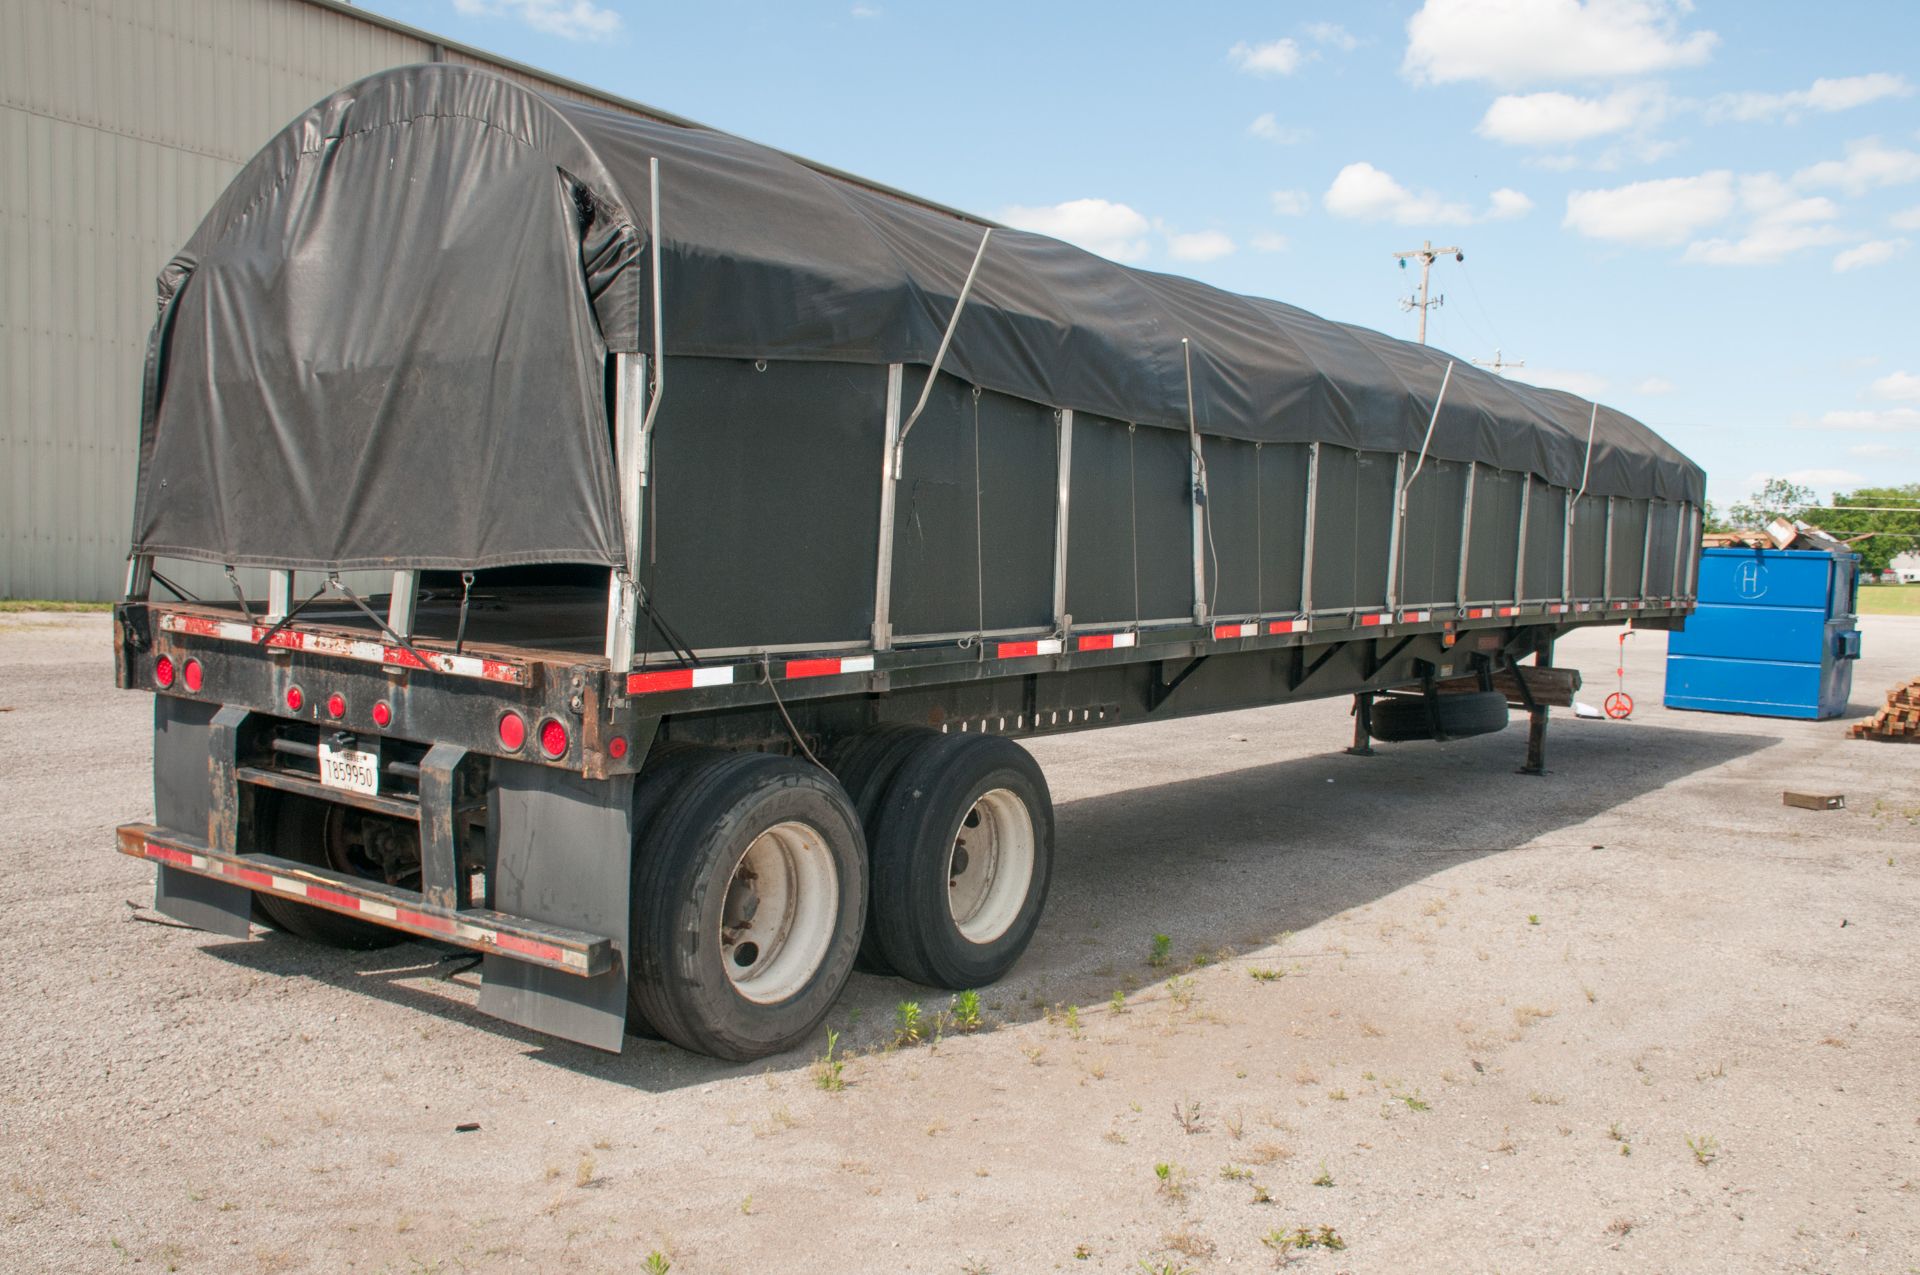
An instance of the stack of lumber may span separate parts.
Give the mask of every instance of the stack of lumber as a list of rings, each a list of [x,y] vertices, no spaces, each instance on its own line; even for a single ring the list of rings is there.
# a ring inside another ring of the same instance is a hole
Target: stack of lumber
[[[1851,726],[1848,731],[1848,737],[1920,743],[1920,677],[1890,690],[1886,705],[1872,716]]]

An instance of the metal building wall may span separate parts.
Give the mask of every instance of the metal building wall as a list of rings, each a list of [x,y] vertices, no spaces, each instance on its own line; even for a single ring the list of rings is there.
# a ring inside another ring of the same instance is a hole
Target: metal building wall
[[[394,65],[440,59],[486,66],[543,89],[625,110],[637,108],[325,0],[0,0],[0,597],[105,600],[120,593],[131,519],[142,367],[154,306],[154,278],[244,162],[289,120],[327,93],[366,74]],[[195,590],[227,591],[218,571],[191,569],[181,579]]]

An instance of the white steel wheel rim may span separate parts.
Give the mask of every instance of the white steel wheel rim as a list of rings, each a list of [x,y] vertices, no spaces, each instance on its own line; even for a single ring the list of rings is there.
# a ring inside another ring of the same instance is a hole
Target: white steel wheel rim
[[[978,796],[956,830],[947,865],[948,904],[951,917],[964,938],[975,944],[987,944],[1003,936],[1013,925],[1026,905],[1037,855],[1033,818],[1024,801],[1010,789],[998,788]]]
[[[720,925],[721,963],[734,990],[754,1004],[774,1004],[789,999],[805,986],[823,964],[834,937],[838,913],[838,870],[825,838],[815,827],[789,820],[765,830],[748,846],[730,875],[723,898]]]

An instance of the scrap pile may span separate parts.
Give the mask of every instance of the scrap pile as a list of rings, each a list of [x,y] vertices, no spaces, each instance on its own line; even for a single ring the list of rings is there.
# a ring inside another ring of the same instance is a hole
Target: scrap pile
[[[1916,678],[1888,692],[1887,705],[1870,717],[1851,726],[1848,731],[1848,737],[1920,743],[1920,678]]]

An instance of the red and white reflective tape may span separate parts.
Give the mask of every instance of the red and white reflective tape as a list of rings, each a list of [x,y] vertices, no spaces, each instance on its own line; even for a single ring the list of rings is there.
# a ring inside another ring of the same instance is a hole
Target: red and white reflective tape
[[[1385,625],[1391,621],[1391,615],[1384,613],[1361,614],[1357,621],[1360,627],[1369,627]]]
[[[1518,614],[1518,606],[1502,606],[1497,608],[1497,614],[1501,617],[1512,617]]]
[[[1470,619],[1479,619],[1492,618],[1493,612],[1491,608],[1469,608],[1465,613],[1465,618]]]
[[[1268,621],[1266,628],[1268,634],[1280,634],[1303,633],[1310,631],[1310,621],[1307,617],[1293,619]]]
[[[585,953],[436,913],[408,908],[310,881],[250,867],[133,836],[123,829],[120,842],[125,853],[202,875],[222,878],[254,890],[307,901],[334,911],[357,914],[411,932],[476,946],[488,947],[585,975],[590,967]]]
[[[1137,643],[1137,634],[1133,632],[1079,635],[1075,639],[1075,650],[1080,651],[1110,650],[1135,647]]]
[[[1586,602],[1579,602],[1574,605],[1577,612],[1587,612],[1590,608],[1590,604]]]
[[[1215,640],[1226,640],[1258,636],[1260,631],[1260,624],[1256,621],[1214,625],[1212,635]]]
[[[997,643],[995,649],[995,657],[999,659],[1008,659],[1041,656],[1060,655],[1063,650],[1063,640],[1056,638]]]
[[[266,646],[392,666],[412,668],[515,685],[528,685],[531,676],[523,665],[488,658],[423,650],[418,657],[406,649],[367,639],[347,638],[286,627],[268,637],[272,626],[165,612],[159,617],[162,631],[249,644]]]
[[[626,689],[630,695],[734,684],[735,680],[735,664],[709,667],[673,669],[648,672],[633,672],[628,675]]]
[[[1416,623],[1421,622],[1429,622],[1432,618],[1431,610],[1411,610],[1400,613],[1402,622]]]
[[[807,659],[788,661],[784,667],[784,678],[795,679],[872,672],[875,666],[874,656],[865,656]]]
[[[1568,605],[1564,603],[1550,603],[1547,608],[1548,612],[1556,614],[1566,613],[1569,609]]]

